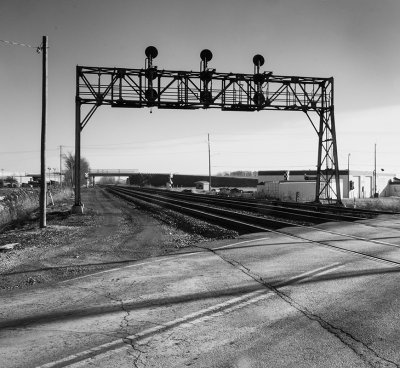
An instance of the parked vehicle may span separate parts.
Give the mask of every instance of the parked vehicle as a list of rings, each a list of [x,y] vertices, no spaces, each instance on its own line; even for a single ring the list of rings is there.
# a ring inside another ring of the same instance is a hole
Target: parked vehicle
[[[241,196],[243,192],[243,190],[236,188],[234,188],[230,190],[230,196],[235,197]]]
[[[182,193],[193,193],[193,190],[191,189],[186,189],[182,190]]]

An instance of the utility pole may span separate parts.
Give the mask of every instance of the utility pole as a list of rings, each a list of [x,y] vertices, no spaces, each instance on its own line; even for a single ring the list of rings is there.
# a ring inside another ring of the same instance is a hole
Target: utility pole
[[[348,153],[348,158],[347,162],[348,166],[347,164],[348,168],[348,193],[349,193],[348,197],[350,198],[350,155],[352,154]]]
[[[62,188],[62,145],[59,146],[60,150],[60,161],[59,165],[60,171],[59,170],[60,184],[60,188]]]
[[[40,228],[44,228],[47,226],[46,221],[46,194],[47,190],[45,173],[46,167],[45,157],[46,135],[47,109],[48,79],[48,57],[47,53],[48,43],[48,36],[43,36],[41,51],[42,51],[42,110],[41,133],[41,175],[40,198]]]
[[[374,197],[378,197],[377,188],[377,179],[376,162],[376,144],[375,142],[374,149]]]
[[[208,133],[208,151],[209,167],[209,191],[211,191],[211,166],[210,149],[210,138]]]

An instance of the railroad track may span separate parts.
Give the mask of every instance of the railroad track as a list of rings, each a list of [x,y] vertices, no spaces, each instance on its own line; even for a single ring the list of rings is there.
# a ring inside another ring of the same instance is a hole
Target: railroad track
[[[291,214],[302,213],[309,213],[313,214],[317,213],[322,214],[328,219],[340,218],[340,216],[343,216],[343,220],[347,221],[350,219],[345,216],[356,218],[354,219],[365,218],[372,218],[382,214],[394,214],[394,212],[386,211],[379,211],[356,208],[352,208],[334,205],[327,205],[315,203],[289,202],[285,202],[273,200],[265,200],[235,197],[221,197],[217,195],[186,193],[153,188],[145,188],[125,187],[134,190],[139,190],[143,192],[156,193],[165,196],[171,196],[181,198],[196,198],[197,201],[205,200],[211,203],[213,202],[218,203],[226,202],[246,205],[250,207],[270,209],[272,211],[278,211],[287,212]]]
[[[364,210],[332,206],[324,206],[315,204],[285,203],[268,202],[245,199],[239,199],[197,194],[192,194],[149,188],[144,188],[124,187],[129,190],[144,193],[152,193],[163,197],[174,198],[202,203],[230,208],[235,210],[251,212],[285,219],[304,221],[312,223],[320,223],[328,221],[354,221],[366,218],[373,218],[381,214],[394,214],[389,212]]]
[[[372,219],[382,215],[388,215],[392,216],[400,213],[396,212],[349,208],[333,205],[325,205],[310,203],[288,202],[281,202],[250,199],[234,198],[230,198],[198,194],[190,194],[159,189],[151,188],[141,188],[140,192],[155,193],[159,195],[168,197],[193,199],[197,202],[213,204],[218,206],[270,216],[284,219],[307,222],[311,224],[317,224],[329,221],[342,221],[351,222],[366,219]],[[374,228],[383,227],[397,230],[400,225],[389,226],[387,224],[383,226],[370,223],[367,225]],[[138,190],[138,188],[126,187],[131,190]]]
[[[107,190],[125,200],[132,202],[139,200],[151,203],[195,217],[244,232],[265,231],[269,228],[276,228],[293,225],[294,224],[286,221],[280,221],[273,219],[241,213],[237,211],[230,210],[202,203],[197,203],[192,200],[163,197],[157,194],[144,192],[120,187],[107,187]]]
[[[387,263],[400,268],[400,254],[397,258],[383,257],[367,252],[347,248],[333,244],[337,240],[315,240],[311,237],[303,233],[297,234],[289,229],[303,228],[337,236],[344,240],[349,240],[356,241],[358,245],[362,242],[376,245],[390,249],[400,248],[399,244],[392,243],[350,234],[334,231],[319,228],[309,224],[302,224],[298,220],[290,222],[285,220],[250,214],[242,212],[244,207],[240,207],[240,211],[218,207],[214,202],[212,206],[208,201],[200,202],[198,196],[194,195],[196,198],[189,196],[178,197],[173,195],[167,195],[163,196],[156,192],[129,189],[122,187],[108,187],[107,190],[123,199],[134,202],[138,200],[148,202],[208,221],[240,231],[245,232],[257,232],[266,231],[291,237],[303,241],[309,242],[315,245],[326,247],[370,259],[375,261]],[[356,217],[348,216],[347,221],[352,221],[359,220],[361,217]],[[304,221],[304,213],[300,212],[299,217]],[[233,205],[233,203],[220,201],[226,205]],[[308,220],[312,220],[312,214],[308,213]],[[318,219],[321,214],[318,213],[313,215]],[[346,221],[340,215],[341,221]],[[290,215],[295,216],[295,211]]]

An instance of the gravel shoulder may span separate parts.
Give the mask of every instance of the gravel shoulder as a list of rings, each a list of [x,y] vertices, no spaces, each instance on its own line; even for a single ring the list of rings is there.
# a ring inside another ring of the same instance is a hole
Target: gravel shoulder
[[[41,286],[41,284],[71,278],[105,269],[118,267],[128,263],[147,258],[185,251],[194,251],[198,243],[224,238],[231,238],[236,236],[235,232],[225,230],[184,216],[139,204],[129,204],[99,188],[89,188],[82,191],[82,201],[85,205],[85,215],[74,215],[69,212],[73,202],[73,198],[56,203],[54,207],[48,207],[47,224],[46,229],[40,229],[38,219],[34,214],[33,219],[25,222],[0,234],[0,245],[17,243],[13,250],[0,252],[0,290]]]

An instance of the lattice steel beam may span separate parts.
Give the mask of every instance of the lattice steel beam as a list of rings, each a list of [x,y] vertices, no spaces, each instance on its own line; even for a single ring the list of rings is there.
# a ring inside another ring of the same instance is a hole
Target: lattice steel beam
[[[149,69],[133,69],[90,67],[79,66],[76,71],[79,78],[79,101],[83,104],[89,104],[110,105],[114,107],[130,107],[135,108],[150,107],[182,109],[218,108],[224,110],[244,111],[279,110],[310,111],[323,108],[322,96],[324,91],[328,91],[332,88],[333,78],[319,78],[278,76],[268,72],[253,74],[218,73],[214,70],[208,69],[207,75],[197,72],[158,70],[154,67],[150,86]],[[207,89],[202,86],[203,78],[208,78]]]

